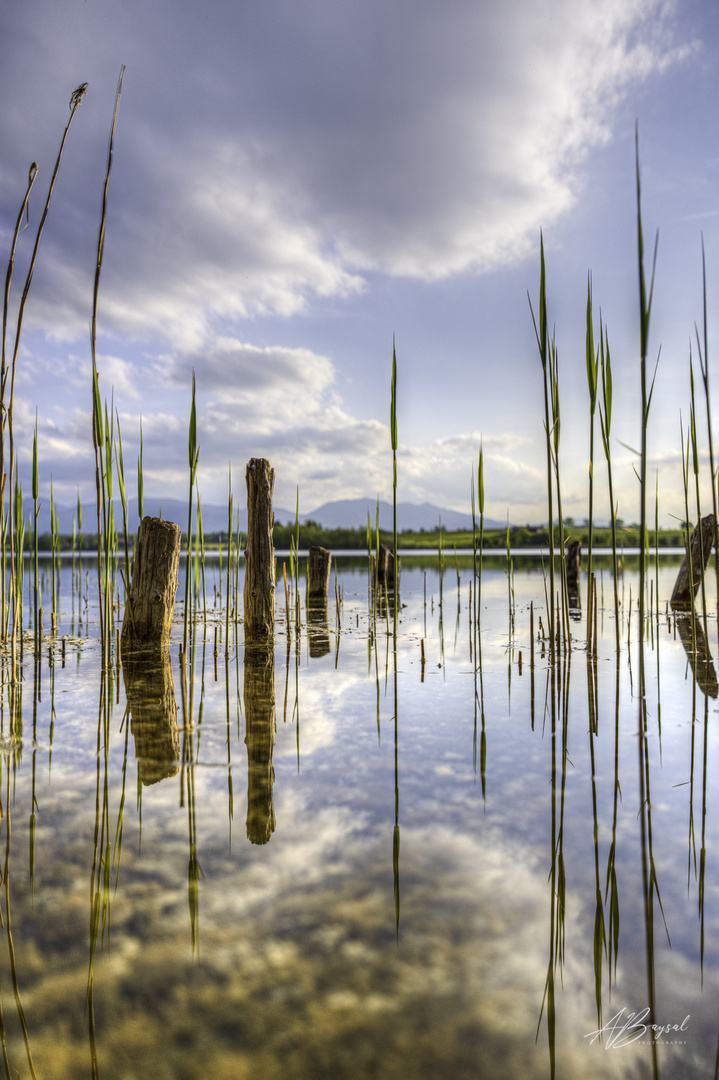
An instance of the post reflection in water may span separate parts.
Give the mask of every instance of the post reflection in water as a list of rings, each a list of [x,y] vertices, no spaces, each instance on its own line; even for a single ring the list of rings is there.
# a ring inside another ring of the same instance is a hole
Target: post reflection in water
[[[311,659],[319,659],[328,654],[331,648],[329,629],[329,621],[327,601],[308,597],[307,610],[307,623],[309,643],[309,654]]]
[[[697,685],[706,696],[715,699],[719,696],[719,685],[710,648],[699,619],[693,618],[689,612],[674,604],[676,628],[692,669]]]
[[[177,717],[178,711],[169,649],[157,652],[133,653],[124,659],[122,668],[127,703],[138,766],[138,776],[143,785],[150,785],[179,773],[180,741]]]
[[[247,837],[253,844],[264,845],[270,840],[276,824],[273,796],[274,772],[273,757],[276,729],[275,681],[275,664],[273,647],[269,645],[247,645],[245,649],[244,682],[244,696],[248,774],[247,816],[246,823]]]

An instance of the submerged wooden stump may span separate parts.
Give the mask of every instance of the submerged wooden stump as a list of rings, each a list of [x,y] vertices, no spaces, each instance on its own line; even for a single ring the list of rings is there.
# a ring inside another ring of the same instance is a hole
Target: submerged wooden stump
[[[246,641],[257,642],[272,640],[274,635],[274,606],[276,579],[273,534],[274,517],[272,507],[274,471],[266,459],[251,459],[246,468],[248,519],[248,536],[245,554],[245,577],[243,594],[245,635]]]
[[[121,646],[123,655],[139,650],[159,650],[169,648],[178,574],[181,539],[181,529],[177,524],[152,517],[145,517],[140,524],[134,557],[132,577],[123,620]]]
[[[383,586],[386,584],[388,588],[395,589],[395,557],[394,552],[385,545],[381,544],[379,550],[379,557],[376,563],[376,576],[377,584]],[[399,576],[401,567],[399,559],[397,561],[397,585],[399,582]]]
[[[569,616],[575,621],[579,621],[581,616],[580,580],[581,568],[581,540],[572,540],[565,547],[564,558],[568,598]]]
[[[378,555],[376,559],[376,580],[378,585],[385,585],[387,578],[387,567],[389,550],[386,545],[380,544]]]
[[[576,589],[579,581],[581,569],[581,540],[572,540],[567,545],[565,551],[565,561],[567,585],[570,590]]]
[[[696,526],[691,537],[690,548],[692,573],[690,578],[688,557],[685,553],[675,584],[671,599],[672,606],[685,606],[692,603],[701,580],[702,572],[708,561],[715,538],[715,523],[713,514],[709,514]]]
[[[248,781],[246,826],[247,836],[251,843],[261,845],[267,843],[275,829],[275,815],[273,798],[274,769],[272,760],[276,726],[275,705],[275,674],[274,651],[271,643],[264,646],[253,646],[245,649],[244,682],[244,701],[246,724],[246,742],[248,759]]]
[[[401,565],[399,559],[395,560],[395,554],[390,549],[387,553],[387,564],[386,577],[388,588],[398,590]]]
[[[331,552],[327,549],[317,545],[310,545],[308,553],[308,601],[327,601],[331,566]]]

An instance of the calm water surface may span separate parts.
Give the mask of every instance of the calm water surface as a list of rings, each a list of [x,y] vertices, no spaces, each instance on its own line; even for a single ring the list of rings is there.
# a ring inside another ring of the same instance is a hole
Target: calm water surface
[[[685,626],[666,613],[677,561],[659,571],[659,608],[646,633],[647,715],[641,722],[636,575],[623,577],[622,648],[617,658],[610,570],[599,585],[597,660],[587,660],[585,619],[572,620],[573,644],[551,669],[538,622],[546,622],[544,577],[537,563],[514,569],[513,624],[503,562],[484,564],[478,655],[470,607],[471,569],[446,569],[441,593],[436,564],[405,559],[395,660],[391,615],[371,610],[364,568],[338,560],[339,599],[308,623],[302,582],[302,628],[287,639],[280,572],[275,659],[245,657],[241,626],[226,626],[217,570],[208,573],[208,621],[199,624],[184,679],[177,654],[183,626],[177,623],[170,670],[103,672],[92,600],[74,591],[69,567],[63,570],[59,634],[34,664],[30,640],[25,648],[21,714],[13,739],[8,705],[3,716],[1,857],[0,999],[6,1075],[14,1077],[343,1078],[714,1077],[719,1039],[719,822],[716,803],[718,742],[716,674],[702,656],[690,665]],[[708,629],[710,654],[718,653],[713,603]]]

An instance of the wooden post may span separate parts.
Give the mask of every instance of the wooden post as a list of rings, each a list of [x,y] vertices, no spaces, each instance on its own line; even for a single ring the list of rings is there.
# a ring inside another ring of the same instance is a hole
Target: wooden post
[[[384,585],[387,579],[388,561],[389,552],[387,546],[383,544],[380,544],[379,551],[379,557],[377,561],[377,583],[380,585]]]
[[[396,571],[395,568],[395,553],[391,550],[387,550],[386,573],[386,577],[388,588],[398,592],[401,567],[400,560],[396,559]]]
[[[706,566],[714,542],[715,534],[714,515],[710,514],[703,518],[694,530],[691,539],[691,549],[692,579],[690,583],[687,555],[684,556],[675,584],[671,599],[672,606],[681,606],[691,604],[701,581],[702,570]]]
[[[140,525],[133,565],[132,580],[126,604],[122,627],[121,646],[123,655],[142,649],[160,650],[169,648],[178,574],[181,539],[181,529],[177,524],[152,517],[144,517]]]
[[[274,471],[266,459],[251,459],[246,468],[248,519],[248,536],[245,554],[244,609],[245,641],[254,642],[271,641],[274,636],[274,607],[276,579],[273,540],[274,517],[272,507]]]
[[[331,563],[331,551],[317,545],[311,545],[308,551],[308,602],[317,600],[327,602]]]
[[[245,650],[244,681],[244,699],[247,755],[248,759],[248,782],[246,827],[248,839],[254,844],[262,845],[267,843],[275,829],[275,815],[273,799],[274,770],[272,761],[276,727],[275,702],[275,669],[273,648],[269,644],[265,646],[255,646]]]
[[[578,586],[581,569],[581,540],[572,540],[567,544],[565,552],[565,558],[567,585],[570,591],[576,590]]]

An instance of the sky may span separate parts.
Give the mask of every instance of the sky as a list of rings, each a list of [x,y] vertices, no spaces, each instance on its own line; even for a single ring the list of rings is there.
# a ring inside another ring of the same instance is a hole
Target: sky
[[[581,520],[587,515],[590,447],[584,329],[589,274],[595,315],[607,328],[613,372],[612,459],[619,516],[631,522],[640,516],[636,450],[641,432],[635,148],[638,127],[648,276],[656,230],[660,233],[647,364],[657,374],[649,419],[649,489],[664,524],[684,517],[681,424],[689,425],[689,345],[698,364],[695,327],[702,323],[702,236],[706,253],[710,384],[713,388],[719,260],[719,14],[712,0],[506,0],[500,5],[467,0],[263,0],[208,0],[22,0],[0,14],[0,248],[7,258],[32,161],[39,169],[16,255],[7,336],[12,355],[18,303],[74,89],[86,81],[88,91],[72,123],[40,245],[18,351],[13,412],[20,475],[29,494],[33,433],[37,416],[41,497],[66,504],[94,499],[89,323],[109,136],[120,69],[125,66],[109,189],[96,340],[100,389],[119,419],[128,493],[134,495],[141,417],[145,494],[185,499],[188,487],[188,428],[193,370],[197,392],[198,484],[203,503],[226,503],[230,470],[236,500],[244,497],[244,466],[251,457],[267,457],[275,470],[275,505],[308,511],[329,500],[392,495],[390,392],[393,340],[397,357],[398,499],[466,511],[482,443],[486,515],[520,524],[547,518],[543,379],[528,297],[537,311],[541,233],[545,249],[549,316],[558,352],[563,513]],[[697,367],[697,435],[702,463],[702,511],[711,503],[705,398]],[[597,423],[594,452],[595,514],[607,518],[606,467]]]

